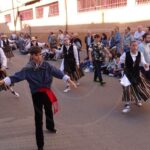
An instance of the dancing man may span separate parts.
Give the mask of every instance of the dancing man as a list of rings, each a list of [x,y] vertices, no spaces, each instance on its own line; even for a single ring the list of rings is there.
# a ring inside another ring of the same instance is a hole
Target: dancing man
[[[42,116],[43,112],[43,106],[44,106],[46,118],[46,128],[51,132],[56,134],[56,130],[54,124],[53,114],[52,109],[52,105],[54,108],[54,112],[57,112],[58,108],[57,107],[57,101],[56,97],[52,91],[51,88],[53,77],[67,81],[67,82],[75,87],[76,87],[76,84],[71,80],[69,76],[64,74],[59,70],[47,62],[43,60],[43,58],[41,54],[41,49],[38,47],[32,47],[29,51],[31,56],[29,61],[26,66],[18,72],[11,76],[7,77],[0,81],[0,85],[4,84],[6,85],[10,85],[10,84],[19,82],[25,80],[29,83],[29,86],[31,91],[34,109],[35,115],[35,126],[36,140],[38,148],[38,150],[43,150],[44,145],[43,126]]]

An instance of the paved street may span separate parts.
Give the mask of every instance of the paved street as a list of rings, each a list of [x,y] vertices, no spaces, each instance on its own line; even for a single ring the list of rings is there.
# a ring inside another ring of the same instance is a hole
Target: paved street
[[[92,81],[93,73],[85,73],[85,77],[80,80],[81,85],[77,89],[73,89],[68,93],[63,93],[64,85],[65,85],[63,81],[55,79],[52,87],[59,100],[59,112],[55,116],[56,127],[58,131],[56,135],[46,132],[45,123],[44,121],[45,150],[150,150],[150,103],[145,104],[140,108],[133,105],[131,113],[125,115],[121,113],[122,106],[121,99],[121,94],[122,90],[118,79],[106,76],[104,76],[104,80],[108,83],[102,88],[99,84]],[[20,98],[17,98],[8,91],[4,91],[0,93],[0,150],[36,150],[36,147],[34,131],[34,116],[31,98],[27,82],[23,81],[15,85],[14,89],[20,94]],[[28,54],[25,56],[21,55],[17,52],[15,52],[15,57],[7,64],[10,68],[8,71],[10,74],[24,66],[29,58]],[[57,66],[59,66],[61,60],[51,62]]]

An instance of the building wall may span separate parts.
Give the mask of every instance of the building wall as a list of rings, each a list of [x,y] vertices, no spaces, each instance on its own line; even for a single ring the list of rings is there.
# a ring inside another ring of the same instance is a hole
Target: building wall
[[[50,31],[57,32],[59,29],[66,30],[73,32],[79,32],[81,37],[83,37],[88,30],[92,31],[93,32],[106,32],[109,34],[110,30],[111,32],[117,24],[120,28],[120,31],[123,32],[125,27],[127,26],[131,26],[132,30],[136,30],[137,25],[141,24],[145,27],[149,25],[150,25],[150,8],[150,4],[137,5],[134,0],[128,0],[127,2],[127,6],[125,7],[116,8],[108,9],[99,9],[91,11],[83,12],[78,12],[77,5],[77,0],[58,0],[59,4],[59,14],[58,16],[54,16],[48,17],[48,7],[44,9],[44,15],[42,19],[36,19],[35,14],[35,8],[38,6],[46,5],[53,2],[58,1],[56,0],[42,0],[42,1],[29,6],[20,6],[25,2],[30,0],[21,0],[22,3],[17,3],[16,0],[13,0],[14,3],[12,3],[12,0],[6,0],[10,2],[9,3],[8,7],[1,9],[5,12],[0,12],[0,22],[1,24],[5,24],[5,20],[4,15],[9,14],[11,14],[11,22],[6,25],[6,29],[5,28],[0,26],[1,33],[2,32],[10,32],[15,30],[18,31],[23,31],[27,32],[31,31],[33,36],[34,35],[40,35],[44,40],[47,39],[47,36]],[[34,19],[32,20],[22,21],[21,22],[19,16],[16,20],[16,29],[14,26],[14,18],[16,18],[17,14],[17,8],[18,6],[18,11],[20,11],[28,9],[33,8],[33,15]],[[65,1],[67,2],[65,8]],[[67,11],[67,18],[66,15],[66,9]],[[14,7],[14,10],[10,9]]]

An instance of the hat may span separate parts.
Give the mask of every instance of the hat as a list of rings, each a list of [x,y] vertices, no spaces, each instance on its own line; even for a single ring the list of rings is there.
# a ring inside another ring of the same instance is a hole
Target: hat
[[[1,35],[2,38],[6,38],[9,37],[5,34]]]
[[[31,40],[32,41],[36,41],[38,39],[36,37],[32,37]]]
[[[34,46],[30,48],[29,51],[29,52],[31,55],[41,53],[41,48],[37,46]]]

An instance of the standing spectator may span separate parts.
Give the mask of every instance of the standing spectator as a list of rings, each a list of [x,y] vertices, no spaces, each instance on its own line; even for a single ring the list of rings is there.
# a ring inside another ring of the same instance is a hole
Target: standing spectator
[[[123,51],[126,52],[130,51],[131,40],[132,41],[133,41],[133,37],[130,32],[131,28],[130,30],[130,27],[127,27],[125,30],[125,32],[123,38]]]
[[[115,32],[113,31],[112,30],[110,35],[109,42],[109,47],[110,49],[114,47],[116,45],[115,42]]]
[[[139,45],[142,41],[142,36],[144,35],[145,31],[144,32],[142,26],[138,26],[137,30],[134,34],[134,38],[137,42]]]
[[[104,33],[102,33],[101,38],[101,40],[100,40],[104,47],[107,47],[108,46],[107,35]]]
[[[88,31],[86,36],[85,37],[85,41],[86,47],[87,57],[84,59],[89,59],[89,48],[91,44],[92,44],[94,40],[92,35],[90,31]]]
[[[143,37],[143,41],[139,46],[140,49],[139,50],[143,53],[146,63],[148,63],[150,66],[150,33],[145,33]],[[143,73],[144,73],[149,80],[150,80],[150,70],[146,71],[145,72],[144,68],[142,68]]]
[[[52,36],[54,33],[52,32],[50,32],[48,36],[48,42],[50,45]]]
[[[64,42],[64,35],[62,30],[59,30],[58,33],[58,44],[60,48],[63,44]]]
[[[115,37],[114,35],[115,40],[115,44],[117,53],[120,53],[121,55],[121,35],[119,31],[119,27],[117,25],[115,28]]]

